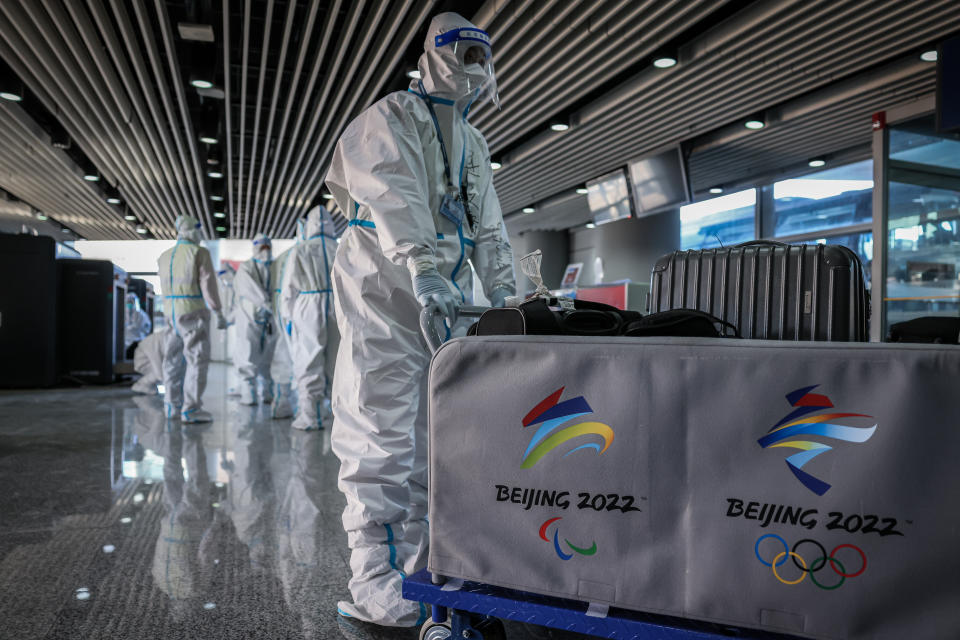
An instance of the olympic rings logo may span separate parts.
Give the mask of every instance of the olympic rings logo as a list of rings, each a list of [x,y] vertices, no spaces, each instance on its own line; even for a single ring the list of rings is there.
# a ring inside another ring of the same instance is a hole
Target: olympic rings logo
[[[817,541],[810,538],[801,539],[790,548],[784,538],[775,534],[766,534],[759,537],[755,544],[755,554],[758,560],[764,565],[770,567],[777,580],[786,585],[796,585],[800,583],[809,575],[812,582],[821,589],[828,590],[834,590],[842,586],[847,578],[853,578],[862,575],[867,567],[867,559],[863,550],[853,544],[842,544],[837,546],[828,555],[824,546]],[[861,562],[859,570],[855,572],[848,572],[845,566],[836,556],[837,552],[843,549],[850,549],[859,554]],[[778,553],[769,561],[765,560],[761,554],[760,547],[761,543],[768,538],[778,540],[783,546],[783,550]],[[778,573],[778,568],[787,562],[788,557],[800,572],[800,577],[792,580],[785,579]],[[828,564],[834,573],[840,577],[838,583],[831,585],[823,584],[817,578],[816,573],[825,568]],[[804,544],[817,546],[818,554],[813,562],[809,566],[798,550]]]

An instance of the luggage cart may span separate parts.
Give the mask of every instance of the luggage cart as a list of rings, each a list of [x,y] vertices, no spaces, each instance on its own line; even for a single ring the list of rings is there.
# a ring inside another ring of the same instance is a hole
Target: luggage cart
[[[506,619],[603,638],[630,640],[719,640],[723,638],[739,638],[745,640],[793,640],[791,636],[615,608],[579,601],[546,596],[474,582],[434,576],[425,569],[403,579],[402,595],[405,599],[431,604],[433,616],[420,627],[420,640],[466,639],[471,640],[506,640],[507,636],[502,620]],[[428,347],[434,353],[444,342],[438,329],[439,313],[425,308],[420,314],[420,326]],[[487,309],[467,306],[460,309],[460,317],[478,317]]]

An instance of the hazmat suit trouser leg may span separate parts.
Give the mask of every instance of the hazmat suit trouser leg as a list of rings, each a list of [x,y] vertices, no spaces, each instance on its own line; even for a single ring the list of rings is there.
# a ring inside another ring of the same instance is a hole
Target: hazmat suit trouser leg
[[[293,376],[293,366],[291,354],[291,341],[281,328],[281,333],[276,340],[274,353],[271,366],[271,375],[274,385],[274,400],[271,410],[271,417],[277,419],[290,418],[293,414],[291,391]]]
[[[168,417],[176,417],[173,412],[191,413],[202,409],[202,396],[205,389],[210,358],[209,325],[209,310],[203,309],[172,318],[169,323],[164,343],[163,358],[163,375],[166,392],[165,402]]]
[[[242,316],[237,323],[237,344],[235,352],[237,359],[236,364],[241,381],[241,395],[246,396],[251,393],[255,402],[257,396],[258,382],[263,385],[265,396],[270,398],[272,382],[270,370],[276,343],[276,332],[272,332],[272,324],[253,322]]]
[[[327,309],[332,303],[327,293],[300,294],[295,303],[292,319],[295,329],[294,334],[296,338],[293,353],[294,378],[296,382],[298,394],[298,411],[293,426],[300,429],[316,429],[331,426],[325,406],[330,390],[326,362],[328,358],[336,358],[335,350],[331,353],[328,349]]]
[[[426,373],[429,359],[418,325],[419,306],[409,290],[409,276],[404,269],[381,263],[378,273],[370,273],[389,296],[360,295],[365,288],[357,279],[335,273],[338,324],[341,334],[333,385],[333,410],[332,449],[341,461],[338,486],[347,499],[343,519],[351,552],[352,579],[348,582],[354,603],[341,603],[341,611],[353,617],[389,626],[413,626],[426,618],[426,606],[402,599],[402,578],[426,566],[427,545]]]
[[[153,395],[158,394],[157,385],[163,381],[163,353],[165,332],[161,330],[146,337],[139,343],[134,353],[134,370],[141,374],[141,378],[133,384],[132,390],[138,393]]]

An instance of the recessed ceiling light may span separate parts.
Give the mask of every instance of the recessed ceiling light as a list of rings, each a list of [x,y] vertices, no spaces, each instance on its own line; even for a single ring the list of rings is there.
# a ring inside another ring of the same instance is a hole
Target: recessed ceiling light
[[[214,137],[208,136],[200,136],[199,140],[202,142],[209,144],[216,144],[218,141],[218,139]]]
[[[808,162],[808,166],[813,167],[821,167],[825,165],[826,161],[822,159],[813,159]]]
[[[580,187],[575,190],[577,194],[584,195],[588,194],[589,192],[587,188],[583,187]]]
[[[938,59],[938,54],[936,50],[924,51],[920,56],[921,60],[928,62],[936,62]],[[0,94],[0,97],[2,97],[2,94]]]
[[[550,125],[550,129],[556,132],[561,132],[566,131],[570,128],[569,124],[561,122],[555,122]]]
[[[653,65],[658,68],[668,68],[676,65],[677,61],[674,57],[664,56],[658,58],[653,61]]]
[[[215,218],[225,218],[225,214],[226,213],[217,211],[213,214]]]
[[[207,80],[199,79],[190,80],[190,84],[194,87],[200,89],[210,89],[214,87],[213,83]]]
[[[92,182],[95,182],[100,180],[100,176],[98,174],[94,173],[88,173],[83,176],[84,180]]]
[[[492,170],[496,171],[502,168],[502,163],[494,161],[491,161],[490,165]]]
[[[14,102],[18,102],[22,101],[22,96],[16,93],[11,92],[7,91],[2,91],[4,92],[0,92],[0,98],[9,101]]]
[[[418,79],[418,80],[422,78],[422,76],[419,70],[420,69],[412,69],[414,70],[409,70],[406,75],[410,78],[413,79]]]
[[[137,219],[135,215],[129,214],[128,214],[124,216],[125,219],[129,221],[134,221]]]
[[[723,189],[720,187],[713,187],[709,189],[709,193],[714,194],[718,194],[723,193]]]
[[[149,231],[144,227],[137,227],[136,231],[140,234],[145,234]]]
[[[215,42],[213,27],[208,24],[200,24],[180,22],[177,26],[181,39],[186,40],[204,42]]]
[[[752,119],[745,122],[744,125],[747,129],[756,130],[761,129],[765,127],[765,123],[760,120]]]
[[[48,216],[45,215],[41,213],[37,213],[35,217],[36,217],[37,220],[44,221],[48,220]]]
[[[592,222],[590,222],[585,225],[587,229],[594,229],[596,225]]]
[[[523,213],[531,213],[535,212],[535,208],[533,207],[524,207],[522,210]]]
[[[210,198],[213,201],[217,202],[221,202],[224,200],[223,196],[217,195],[211,195]]]
[[[217,226],[216,229],[216,231],[220,232],[224,232],[226,231],[226,227],[222,226]]]
[[[324,200],[329,200],[333,198],[333,195],[329,193],[325,193],[321,195]]]
[[[212,178],[216,178],[218,179],[223,177],[222,173],[218,171],[208,171],[208,176]]]
[[[110,204],[121,204],[121,200],[118,198],[114,197],[110,197],[106,199],[106,202]]]
[[[61,232],[68,234],[72,232],[67,228],[63,228],[62,227]]]

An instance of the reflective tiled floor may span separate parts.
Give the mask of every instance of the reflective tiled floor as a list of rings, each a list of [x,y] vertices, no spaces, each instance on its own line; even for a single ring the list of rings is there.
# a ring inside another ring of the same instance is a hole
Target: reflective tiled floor
[[[204,405],[216,416],[212,425],[191,426],[164,420],[161,398],[137,396],[124,386],[0,392],[0,638],[125,638],[173,640],[183,638],[341,638],[335,602],[348,598],[348,549],[340,521],[343,499],[335,484],[339,462],[330,451],[329,431],[304,433],[290,428],[290,420],[270,420],[269,407],[245,407],[225,394],[225,365],[213,364]],[[417,637],[414,629],[370,634],[373,639]],[[508,624],[510,639],[530,637],[525,629]]]

